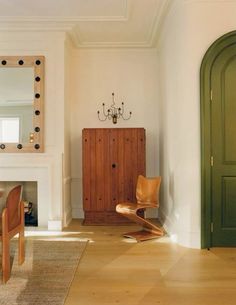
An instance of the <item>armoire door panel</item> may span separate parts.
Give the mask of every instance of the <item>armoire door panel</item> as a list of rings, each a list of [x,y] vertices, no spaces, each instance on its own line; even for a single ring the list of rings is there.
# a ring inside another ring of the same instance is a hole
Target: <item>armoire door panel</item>
[[[96,151],[94,155],[96,167],[95,168],[96,195],[95,203],[94,208],[95,211],[101,211],[108,210],[110,203],[110,182],[109,151],[109,144],[108,131],[105,129],[98,129],[95,131],[96,135]]]
[[[117,133],[115,128],[114,132],[112,129],[109,133],[109,137],[110,157],[110,176],[109,174],[111,181],[111,199],[110,210],[114,210],[115,205],[116,206],[118,199],[118,192],[116,184],[118,178],[119,168],[118,152],[119,142]]]
[[[89,167],[90,172],[89,176],[90,178],[89,182],[90,184],[89,188],[90,196],[90,205],[88,210],[92,209],[94,208],[94,204],[96,204],[96,177],[95,173],[96,163],[96,135],[94,130],[91,131],[90,140],[90,150],[88,153],[90,157],[90,169]],[[86,177],[86,181],[88,178],[89,177]],[[87,176],[87,173],[86,174]]]
[[[83,166],[83,170],[82,168],[83,173],[83,177],[87,177],[83,179],[83,204],[84,210],[89,210],[92,208],[91,203],[91,190],[94,189],[94,184],[93,186],[91,185],[92,181],[91,174],[91,161],[93,154],[91,154],[92,148],[94,144],[93,138],[91,141],[91,139],[93,135],[93,133],[88,131],[89,130],[84,130],[83,135],[82,143],[83,147],[83,161],[82,159]]]
[[[117,197],[117,204],[125,200],[125,181],[124,176],[125,178],[126,171],[124,167],[123,161],[125,157],[124,146],[124,131],[122,130],[119,132],[117,132],[118,143],[117,152],[119,168],[117,175],[118,186],[117,189],[118,194]],[[113,184],[117,183],[115,182],[117,181],[113,181]]]
[[[130,130],[125,130],[124,133],[124,151],[123,166],[126,172],[125,176],[124,177],[124,184],[125,186],[124,191],[125,201],[133,201],[136,199],[134,198],[133,197],[133,171],[134,169],[132,159],[133,161],[133,130],[129,131]]]
[[[144,129],[140,129],[138,134],[137,145],[138,146],[137,151],[138,169],[137,168],[138,173],[145,173],[146,169],[146,156],[144,153],[146,150],[146,140],[145,131]]]
[[[85,218],[84,224],[101,224],[124,223],[128,220],[116,213],[115,209],[116,205],[120,202],[128,201],[132,202],[136,201],[135,195],[137,178],[139,174],[145,175],[145,130],[142,128],[104,128],[100,129],[83,129],[83,163],[90,163],[88,164],[83,164],[83,195]]]

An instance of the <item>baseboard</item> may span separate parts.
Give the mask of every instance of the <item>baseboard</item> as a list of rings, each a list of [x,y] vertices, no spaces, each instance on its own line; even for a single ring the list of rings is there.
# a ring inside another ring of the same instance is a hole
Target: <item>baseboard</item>
[[[175,230],[176,225],[173,222],[170,217],[167,216],[163,211],[159,210],[159,219],[164,229],[169,236],[172,241],[181,245],[185,247],[200,249],[201,248],[200,239],[200,232],[182,231],[184,230],[178,229],[180,230]]]
[[[64,227],[68,227],[68,226],[72,219],[72,214],[70,209],[69,213],[66,213],[64,220]]]
[[[165,231],[169,236],[170,234],[170,229],[172,225],[172,223],[169,217],[166,215],[165,214],[160,208],[158,211],[158,216],[159,216],[158,218],[162,225]]]
[[[80,219],[84,219],[84,213],[83,208],[76,208],[72,207],[72,218],[75,219],[73,218],[78,219],[76,218]]]
[[[64,225],[63,223],[64,227],[67,227],[71,221],[72,219],[72,209],[68,209],[65,213],[64,220]]]
[[[62,224],[62,221],[60,220],[49,220],[48,223],[48,230],[62,231],[62,226],[63,228]]]

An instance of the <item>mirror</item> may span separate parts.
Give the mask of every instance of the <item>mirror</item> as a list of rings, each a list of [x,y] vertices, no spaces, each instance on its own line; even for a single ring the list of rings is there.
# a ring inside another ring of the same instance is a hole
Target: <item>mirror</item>
[[[43,82],[44,78],[44,56],[24,56],[20,57],[14,56],[0,56],[0,152],[43,152],[43,108],[44,86]]]

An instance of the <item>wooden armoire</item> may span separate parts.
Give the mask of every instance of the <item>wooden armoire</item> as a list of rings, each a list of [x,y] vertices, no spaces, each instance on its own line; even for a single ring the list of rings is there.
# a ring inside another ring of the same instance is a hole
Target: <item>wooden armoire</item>
[[[141,128],[96,128],[92,129],[83,129],[82,135],[83,159],[83,206],[85,217],[84,224],[116,224],[128,222],[126,218],[116,213],[115,208],[118,203],[126,201],[135,202],[135,198],[137,178],[139,174],[145,175],[145,129]]]

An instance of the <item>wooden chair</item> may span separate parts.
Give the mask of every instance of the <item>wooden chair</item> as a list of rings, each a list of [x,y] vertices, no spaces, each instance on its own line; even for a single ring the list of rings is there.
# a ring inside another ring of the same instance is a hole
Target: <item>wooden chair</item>
[[[116,211],[131,220],[142,226],[142,230],[137,232],[130,232],[123,234],[126,237],[130,237],[136,239],[137,241],[141,241],[156,238],[164,235],[163,229],[155,225],[146,219],[138,215],[138,212],[146,209],[147,208],[155,208],[159,207],[159,192],[161,180],[161,177],[149,178],[139,175],[138,178],[136,190],[136,195],[137,203],[132,203],[128,202],[120,203],[116,206]]]
[[[18,264],[22,264],[25,258],[24,243],[24,206],[22,200],[21,202],[22,186],[18,185],[11,190],[8,195],[6,201],[6,206],[3,210],[1,217],[0,235],[2,242],[2,275],[3,283],[5,283],[9,280],[11,271],[10,266],[10,239],[14,237],[19,232],[18,247]]]

